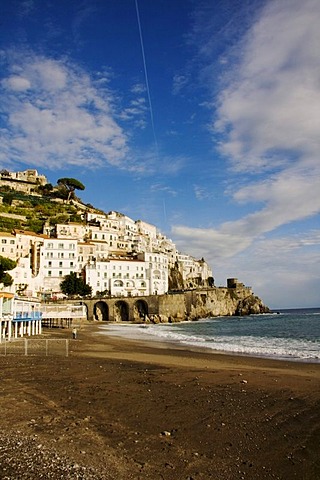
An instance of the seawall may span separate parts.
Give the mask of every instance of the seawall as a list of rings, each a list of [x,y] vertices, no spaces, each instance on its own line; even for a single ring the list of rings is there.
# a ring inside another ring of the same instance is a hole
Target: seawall
[[[220,287],[204,288],[160,295],[132,297],[119,297],[92,299],[81,301],[87,308],[87,320],[92,321],[128,322],[145,323],[157,323],[176,322],[188,320],[196,320],[200,318],[223,316],[245,315],[265,313],[269,311],[260,298],[254,295],[250,287],[238,285],[231,287]]]

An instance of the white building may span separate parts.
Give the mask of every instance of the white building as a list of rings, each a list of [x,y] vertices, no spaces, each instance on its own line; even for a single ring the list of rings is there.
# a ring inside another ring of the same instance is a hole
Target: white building
[[[157,234],[157,230],[156,226],[140,220],[138,220],[135,222],[137,227],[138,233],[147,237],[152,238],[156,238]]]
[[[177,262],[184,282],[186,287],[192,287],[199,286],[203,285],[206,280],[210,277],[212,277],[212,271],[208,265],[203,259],[197,260],[192,257],[191,256],[179,253],[177,256]]]
[[[42,278],[33,277],[30,260],[30,256],[27,257],[22,257],[17,261],[17,265],[15,268],[8,272],[13,280],[13,284],[9,288],[10,291],[19,295],[30,297],[36,297],[40,287],[42,283]]]
[[[60,293],[60,285],[63,279],[72,272],[86,275],[86,281],[92,288],[93,294],[106,291],[113,295],[161,295],[168,291],[169,270],[177,263],[186,287],[205,286],[208,278],[212,276],[212,271],[204,260],[196,260],[191,256],[178,253],[174,243],[159,232],[155,226],[141,220],[135,221],[125,215],[111,211],[107,215],[93,212],[86,212],[86,224],[78,223],[58,224],[54,227],[47,225],[44,230],[49,235],[16,230],[12,234],[0,232],[0,255],[15,260],[19,260],[17,267],[13,270],[14,284],[12,288],[30,296],[45,294],[56,295]]]
[[[153,295],[157,295],[165,294],[168,290],[168,261],[167,257],[163,254],[157,253],[151,253],[147,252],[143,254],[147,267],[146,275],[150,294]]]
[[[85,237],[87,228],[84,224],[69,222],[71,223],[65,224],[56,224],[55,229],[55,234],[56,238],[61,238],[78,239],[80,242]]]
[[[55,294],[60,292],[60,284],[65,276],[70,274],[72,272],[78,272],[78,249],[77,240],[71,239],[62,239],[51,238],[45,239],[41,248],[41,253],[40,268],[43,273],[43,291],[48,293]]]
[[[15,261],[17,258],[17,254],[16,237],[13,235],[9,233],[4,232],[0,232],[0,256],[5,257]]]
[[[80,273],[85,267],[88,263],[94,261],[96,257],[96,247],[94,243],[88,242],[78,242],[78,268]]]
[[[92,288],[93,295],[103,292],[107,292],[113,296],[140,296],[149,294],[148,285],[146,279],[146,265],[145,261],[132,257],[123,257],[113,256],[104,261],[100,261],[92,262],[85,267],[85,271],[86,281]]]

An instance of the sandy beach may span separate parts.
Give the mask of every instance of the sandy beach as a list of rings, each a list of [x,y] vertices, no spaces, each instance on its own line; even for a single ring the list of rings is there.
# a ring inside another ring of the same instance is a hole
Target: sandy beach
[[[77,340],[71,340],[71,330],[61,329],[45,330],[43,337],[70,338],[70,356],[1,356],[0,439],[0,478],[4,480],[31,479],[90,479],[123,480],[127,479],[174,480],[293,479],[320,480],[320,364],[288,362],[187,350],[164,344],[151,344],[98,334],[98,326],[81,327]]]

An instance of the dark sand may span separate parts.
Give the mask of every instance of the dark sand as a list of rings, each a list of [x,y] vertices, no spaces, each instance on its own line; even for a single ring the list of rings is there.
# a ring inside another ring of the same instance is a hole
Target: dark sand
[[[283,362],[192,351],[98,335],[96,325],[80,328],[78,340],[70,340],[70,356],[0,356],[1,395],[0,400],[0,476],[1,480],[36,479],[93,479],[120,480],[135,479],[190,480],[209,479],[222,480],[247,479],[320,480],[320,364]],[[53,330],[45,330],[44,337],[71,337],[70,330]]]

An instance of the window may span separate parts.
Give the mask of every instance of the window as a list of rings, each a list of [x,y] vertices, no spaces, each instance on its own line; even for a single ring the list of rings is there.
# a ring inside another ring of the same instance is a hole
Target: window
[[[59,263],[59,267],[62,267],[63,266],[63,262],[61,260]]]
[[[59,243],[58,245],[58,249],[64,249],[64,244],[63,243]]]
[[[50,260],[48,263],[48,267],[52,267],[52,262]]]
[[[62,271],[59,271],[59,277],[62,277]]]
[[[48,271],[48,275],[49,277],[53,274],[52,273],[51,271]]]
[[[2,243],[5,244],[7,243],[7,240],[6,239],[2,239]]]

